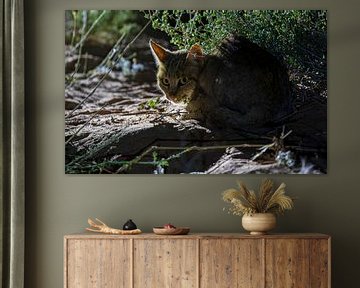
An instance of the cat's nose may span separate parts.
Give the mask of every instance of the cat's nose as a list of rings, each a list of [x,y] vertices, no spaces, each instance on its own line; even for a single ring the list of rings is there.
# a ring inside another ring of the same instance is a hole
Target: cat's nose
[[[175,86],[174,88],[170,88],[169,92],[171,95],[175,95],[177,90],[177,89]]]

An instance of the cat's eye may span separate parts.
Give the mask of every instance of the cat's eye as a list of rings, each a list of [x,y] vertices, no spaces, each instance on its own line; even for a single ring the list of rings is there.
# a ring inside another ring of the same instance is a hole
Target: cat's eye
[[[163,85],[168,86],[170,83],[168,78],[162,78],[161,81]]]
[[[181,85],[185,85],[189,80],[189,78],[187,77],[181,77],[179,80],[179,84]]]

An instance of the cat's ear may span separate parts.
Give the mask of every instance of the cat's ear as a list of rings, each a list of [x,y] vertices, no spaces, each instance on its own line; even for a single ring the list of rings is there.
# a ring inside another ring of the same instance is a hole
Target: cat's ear
[[[200,61],[198,60],[202,61],[204,57],[204,54],[202,48],[199,44],[194,44],[189,50],[187,54],[187,59],[191,60]]]
[[[149,43],[151,50],[158,64],[161,63],[165,62],[168,56],[169,52],[169,51],[158,44],[151,40],[150,39]]]

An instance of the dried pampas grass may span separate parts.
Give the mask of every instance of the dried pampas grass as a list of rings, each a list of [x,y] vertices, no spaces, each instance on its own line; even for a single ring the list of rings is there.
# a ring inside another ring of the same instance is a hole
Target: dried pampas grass
[[[283,182],[276,190],[273,189],[274,185],[273,181],[269,179],[264,179],[261,183],[258,194],[251,190],[250,191],[242,181],[238,181],[238,189],[233,188],[225,190],[222,194],[222,199],[226,202],[232,204],[228,211],[232,214],[241,216],[242,215],[249,215],[257,213],[266,213],[283,214],[287,210],[293,209],[294,205],[294,199],[287,195],[285,195],[285,190],[286,186]]]

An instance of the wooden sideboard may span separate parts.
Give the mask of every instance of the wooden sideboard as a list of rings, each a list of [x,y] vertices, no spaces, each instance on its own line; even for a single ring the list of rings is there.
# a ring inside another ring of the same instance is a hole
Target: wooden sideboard
[[[175,288],[234,288],[238,287],[249,288],[327,288],[331,287],[330,237],[322,234],[274,234],[262,236],[252,236],[245,234],[207,234],[203,233],[180,236],[160,236],[153,234],[144,234],[133,236],[121,236],[90,234],[67,235],[64,239],[64,288],[71,288]]]

